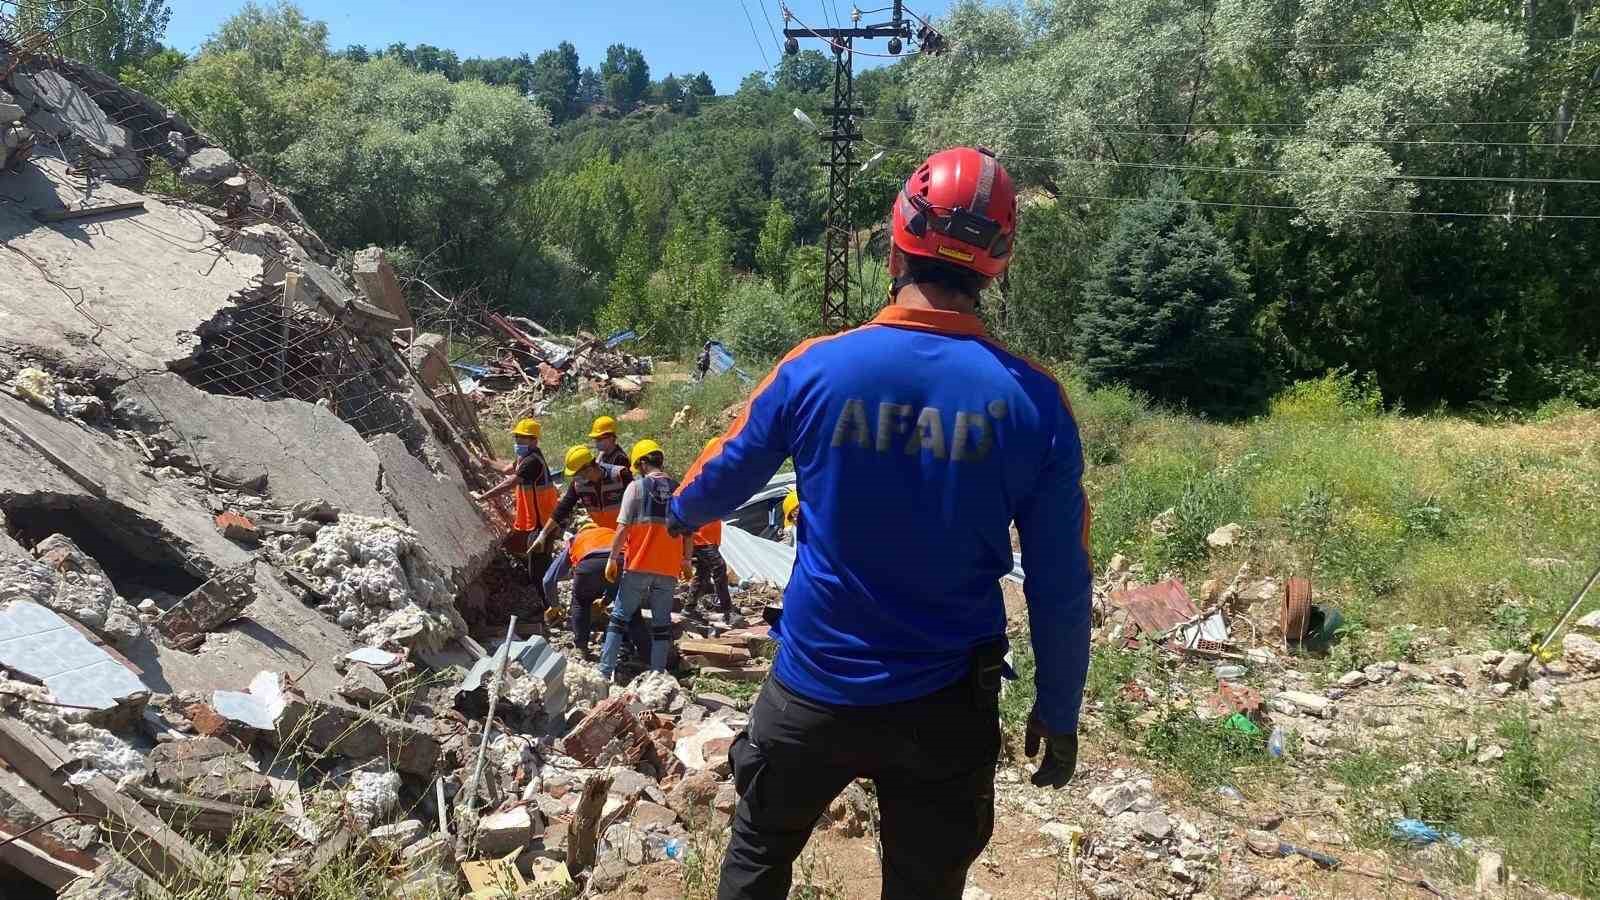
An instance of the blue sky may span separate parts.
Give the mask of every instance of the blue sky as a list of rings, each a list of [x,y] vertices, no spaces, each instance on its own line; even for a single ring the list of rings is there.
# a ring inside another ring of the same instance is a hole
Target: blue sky
[[[328,23],[333,48],[359,43],[375,48],[398,41],[410,44],[426,43],[454,50],[462,57],[514,55],[525,50],[531,57],[565,39],[576,45],[583,65],[597,67],[609,43],[621,42],[641,49],[657,79],[669,72],[708,72],[720,94],[733,91],[745,74],[776,63],[779,51],[767,26],[781,31],[782,23],[777,0],[743,0],[761,41],[759,49],[739,0],[579,0],[575,2],[489,0],[297,0],[305,14]],[[166,43],[186,52],[194,51],[217,26],[244,5],[244,0],[169,0],[173,15]],[[849,0],[790,0],[794,14],[812,28],[828,24],[836,8],[848,18]],[[951,0],[921,0],[908,6],[923,16],[943,15]],[[857,68],[878,64],[881,60],[858,56]],[[888,1],[862,3],[868,8],[887,5]],[[820,48],[819,41],[802,42]]]

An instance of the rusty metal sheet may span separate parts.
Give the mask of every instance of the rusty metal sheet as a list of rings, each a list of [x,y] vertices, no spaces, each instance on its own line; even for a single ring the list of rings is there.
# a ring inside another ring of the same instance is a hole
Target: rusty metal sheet
[[[1157,634],[1165,632],[1198,616],[1200,611],[1180,580],[1169,579],[1165,581],[1132,589],[1112,592],[1109,598],[1114,607],[1126,610],[1130,619],[1140,632]]]
[[[1308,578],[1292,577],[1287,581],[1281,613],[1281,625],[1286,640],[1297,641],[1304,638],[1309,622],[1313,595],[1311,583]]]

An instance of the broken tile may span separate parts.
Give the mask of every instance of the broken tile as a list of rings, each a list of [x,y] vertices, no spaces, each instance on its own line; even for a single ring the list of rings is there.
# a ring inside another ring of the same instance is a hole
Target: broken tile
[[[139,702],[150,693],[148,687],[124,665],[88,640],[65,619],[43,606],[27,601],[16,601],[0,610],[0,664],[31,680],[45,684],[58,702],[104,711],[130,701]]]

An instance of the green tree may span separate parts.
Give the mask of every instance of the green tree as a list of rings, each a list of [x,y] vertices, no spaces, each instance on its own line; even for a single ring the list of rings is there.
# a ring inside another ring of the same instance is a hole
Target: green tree
[[[613,104],[623,108],[631,107],[643,99],[650,85],[649,68],[640,50],[621,44],[609,45],[599,73],[609,98]]]
[[[690,94],[703,98],[715,96],[715,89],[709,76],[706,72],[702,71],[689,80],[689,89]]]
[[[427,44],[418,44],[412,54],[413,66],[421,72],[441,74],[449,81],[460,81],[462,76],[462,66],[454,50],[443,49]]]
[[[1124,383],[1161,400],[1215,413],[1236,414],[1260,399],[1255,383],[1249,334],[1250,301],[1246,279],[1235,263],[1230,249],[1173,180],[1161,184],[1148,200],[1126,205],[1101,252],[1093,276],[1085,289],[1081,313],[1075,324],[1076,359],[1089,384]]]
[[[135,64],[159,52],[172,16],[167,0],[80,0],[74,3],[61,3],[50,0],[15,0],[11,5],[21,34],[46,31],[58,35],[54,48],[57,52],[86,62],[113,75],[126,66]]]
[[[251,1],[219,27],[216,33],[201,46],[205,54],[244,53],[251,66],[266,72],[299,73],[320,65],[329,58],[327,25],[309,18],[294,3],[282,2],[266,8]]]
[[[768,205],[766,218],[759,236],[756,254],[756,269],[775,285],[786,285],[788,260],[793,251],[795,224],[793,218],[786,212],[781,201],[774,198]]]
[[[152,96],[165,96],[190,60],[182,53],[169,48],[160,51],[138,62],[123,66],[117,77],[124,85]]]
[[[777,66],[773,76],[774,85],[780,90],[802,93],[817,93],[832,85],[833,65],[822,53],[814,49],[808,49],[793,55],[784,55]]]
[[[553,120],[559,123],[567,120],[577,112],[580,74],[578,53],[570,42],[562,41],[557,48],[540,53],[534,60],[532,66],[530,90],[541,104],[549,111]]]

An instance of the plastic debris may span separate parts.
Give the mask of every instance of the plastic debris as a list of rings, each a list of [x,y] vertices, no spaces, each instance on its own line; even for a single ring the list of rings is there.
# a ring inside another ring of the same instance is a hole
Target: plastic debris
[[[1391,827],[1391,835],[1396,839],[1415,846],[1422,846],[1443,841],[1454,847],[1463,846],[1464,839],[1459,833],[1442,831],[1420,820],[1414,819],[1399,819]]]

